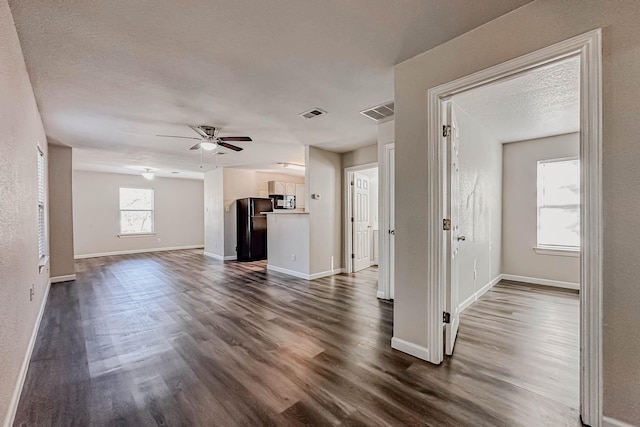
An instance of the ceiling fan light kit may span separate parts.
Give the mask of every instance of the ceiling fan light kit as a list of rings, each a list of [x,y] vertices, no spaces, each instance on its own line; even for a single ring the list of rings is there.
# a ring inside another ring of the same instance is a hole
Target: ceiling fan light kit
[[[148,168],[144,170],[146,171],[141,173],[141,174],[144,178],[148,180],[152,180],[154,177],[154,172],[151,171],[151,169],[148,169]]]
[[[204,141],[199,144],[202,149],[206,151],[212,151],[216,149],[217,148],[217,144],[213,142],[209,141]]]
[[[251,142],[252,138],[245,136],[218,137],[218,133],[220,129],[213,126],[205,125],[199,126],[188,126],[200,136],[198,137],[189,137],[170,135],[155,135],[161,137],[166,137],[186,139],[194,139],[200,141],[189,149],[192,150],[197,150],[201,149],[207,151],[212,151],[219,147],[223,147],[238,152],[244,149],[228,142]]]

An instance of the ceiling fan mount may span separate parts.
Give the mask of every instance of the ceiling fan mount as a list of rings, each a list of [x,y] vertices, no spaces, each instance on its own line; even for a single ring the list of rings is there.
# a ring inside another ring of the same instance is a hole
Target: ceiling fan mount
[[[214,126],[204,125],[199,126],[188,126],[200,136],[198,137],[189,137],[170,135],[155,135],[161,137],[166,137],[199,140],[197,144],[190,148],[190,150],[196,150],[201,149],[207,151],[213,151],[219,146],[238,152],[244,149],[228,142],[249,142],[253,141],[250,137],[244,136],[219,137],[218,134],[221,129]]]

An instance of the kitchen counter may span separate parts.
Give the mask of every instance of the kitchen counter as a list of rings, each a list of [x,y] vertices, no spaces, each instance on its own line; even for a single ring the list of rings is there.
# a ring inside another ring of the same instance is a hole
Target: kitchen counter
[[[287,209],[280,209],[269,212],[261,212],[261,214],[265,214],[269,215],[274,214],[309,214],[309,212],[295,210]]]

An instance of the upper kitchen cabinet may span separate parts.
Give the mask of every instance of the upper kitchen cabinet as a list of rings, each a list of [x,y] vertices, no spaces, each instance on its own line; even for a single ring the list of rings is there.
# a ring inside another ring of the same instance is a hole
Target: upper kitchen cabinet
[[[284,195],[291,194],[286,192],[288,184],[282,181],[268,181],[268,189],[269,195]],[[295,194],[295,184],[294,187],[294,193],[292,194]]]

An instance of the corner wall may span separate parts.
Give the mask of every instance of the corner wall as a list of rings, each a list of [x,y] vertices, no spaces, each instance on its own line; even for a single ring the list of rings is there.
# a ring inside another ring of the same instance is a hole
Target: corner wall
[[[202,247],[204,232],[203,182],[198,180],[156,177],[152,180],[147,180],[140,175],[134,175],[81,171],[73,171],[73,212],[75,257],[95,256],[99,254],[124,253],[135,251],[148,251],[177,248]],[[146,236],[131,236],[119,237],[120,229],[119,187],[140,188],[150,188],[154,190],[154,235]]]
[[[537,243],[537,161],[579,156],[580,142],[578,133],[545,138],[504,144],[503,149],[503,214],[502,237],[503,241],[502,270],[504,274],[580,284],[580,257],[536,254],[533,249]]]
[[[48,149],[49,159],[48,163],[49,191],[50,256],[51,268],[50,274],[54,283],[57,278],[71,280],[75,274],[74,257],[73,208],[72,183],[72,151],[71,147],[49,144]]]
[[[637,187],[640,177],[637,125],[640,121],[640,30],[640,7],[634,1],[594,0],[537,0],[407,61],[395,67],[395,109],[397,162],[396,211],[396,295],[394,315],[394,336],[422,347],[428,344],[424,330],[429,320],[437,322],[442,313],[428,313],[425,309],[428,299],[426,278],[427,274],[427,228],[416,228],[428,203],[427,93],[429,89],[598,28],[603,28],[603,109],[603,205],[604,213],[603,236],[603,340],[604,415],[634,425],[640,425],[640,371],[637,367],[640,350],[640,312],[637,308],[640,292],[637,280],[640,275],[640,214],[640,199],[637,195]]]
[[[37,179],[37,147],[44,152],[46,165],[48,158],[47,141],[9,7],[6,0],[0,0],[0,219],[0,275],[2,279],[0,287],[0,423],[7,427],[12,423],[41,315],[45,305],[49,282],[49,268],[48,263],[39,273]],[[34,299],[29,299],[30,286],[34,287]]]

